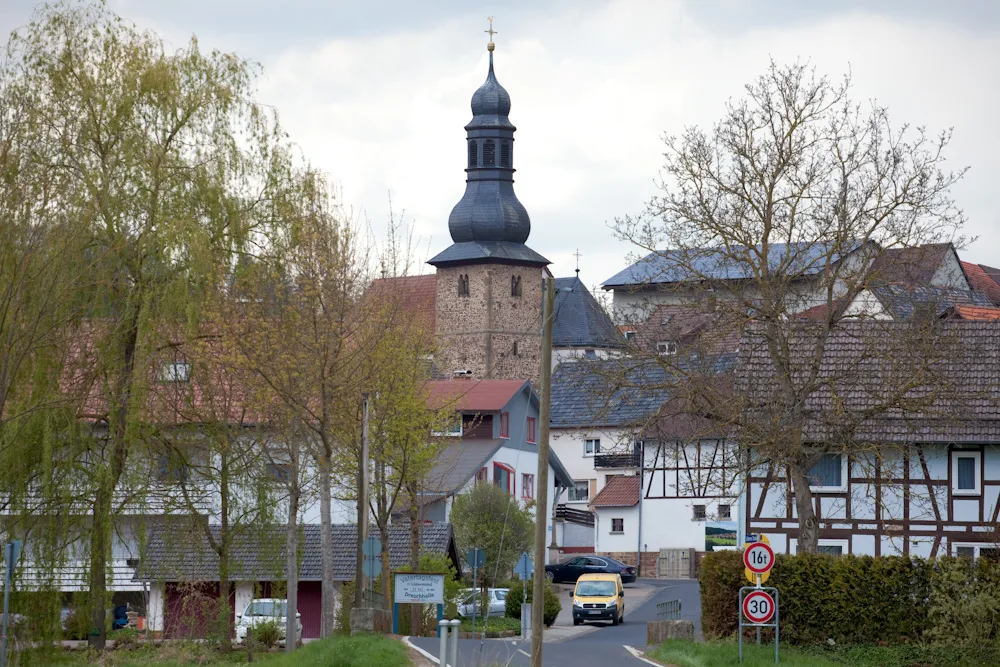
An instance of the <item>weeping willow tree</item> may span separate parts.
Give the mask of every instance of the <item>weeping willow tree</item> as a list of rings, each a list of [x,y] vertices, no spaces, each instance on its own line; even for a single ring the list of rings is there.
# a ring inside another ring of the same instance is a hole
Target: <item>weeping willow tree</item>
[[[146,462],[132,460],[150,434],[147,400],[151,387],[164,378],[154,364],[156,350],[164,343],[167,330],[197,335],[200,307],[207,285],[241,254],[260,252],[281,229],[279,209],[293,156],[275,117],[253,102],[257,67],[232,54],[201,51],[196,40],[173,52],[155,35],[140,30],[98,5],[65,4],[42,7],[29,25],[11,36],[3,69],[5,105],[24,113],[20,130],[30,168],[47,175],[47,207],[82,237],[80,254],[71,259],[86,266],[85,278],[75,285],[86,320],[74,331],[63,391],[73,390],[77,413],[93,425],[86,452],[75,462],[82,480],[76,493],[89,508],[87,547],[92,646],[103,649],[110,551],[115,517],[125,506],[116,494],[125,474],[146,467]]]

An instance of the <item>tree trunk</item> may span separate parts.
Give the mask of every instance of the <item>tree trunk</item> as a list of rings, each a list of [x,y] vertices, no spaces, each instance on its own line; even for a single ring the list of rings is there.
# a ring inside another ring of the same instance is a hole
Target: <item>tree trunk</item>
[[[818,525],[813,502],[813,496],[810,488],[807,468],[797,463],[788,467],[794,489],[794,499],[799,526],[797,540],[797,553],[816,553],[818,548]]]
[[[299,502],[298,472],[298,448],[292,447],[292,463],[289,478],[289,494],[288,513],[286,527],[286,567],[287,609],[285,634],[286,638],[285,653],[294,651],[295,647],[298,579],[298,560],[297,556],[298,536],[297,514]],[[324,589],[324,606],[326,593]]]
[[[332,535],[331,502],[331,478],[329,457],[324,457],[320,464],[320,496],[321,524],[322,574],[322,636],[327,637],[333,634],[335,627],[335,604],[334,571]]]
[[[362,517],[368,513],[367,500],[360,491],[363,485],[362,476],[367,473],[362,455],[358,460],[358,487],[359,491],[356,505],[357,509],[357,524],[358,528],[356,550],[356,568],[354,597],[353,604],[359,608],[362,604],[364,589],[363,560],[363,543],[367,536],[364,532],[366,523]]]
[[[407,484],[410,506],[410,565],[413,571],[417,573],[420,569],[420,540],[421,514],[418,499],[416,483]],[[411,609],[411,636],[421,636],[422,632],[421,624],[422,608],[421,604],[412,604]]]

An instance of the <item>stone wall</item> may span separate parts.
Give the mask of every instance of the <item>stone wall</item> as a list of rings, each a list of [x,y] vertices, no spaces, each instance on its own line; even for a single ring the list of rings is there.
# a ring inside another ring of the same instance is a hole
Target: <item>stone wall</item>
[[[540,368],[541,269],[499,264],[482,264],[460,267],[444,267],[437,270],[436,315],[436,332],[440,346],[437,365],[441,371],[449,375],[456,370],[471,370],[474,378],[537,380]],[[461,296],[457,293],[460,275],[468,275],[469,296]],[[511,295],[511,277],[521,277],[521,296]]]

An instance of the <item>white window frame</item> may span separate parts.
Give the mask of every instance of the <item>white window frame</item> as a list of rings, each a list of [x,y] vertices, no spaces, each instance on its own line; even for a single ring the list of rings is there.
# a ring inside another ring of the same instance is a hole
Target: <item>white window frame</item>
[[[981,556],[981,551],[983,548],[990,549],[995,549],[1000,548],[1000,544],[994,543],[966,542],[950,542],[948,548],[948,553],[950,556],[957,557],[956,549],[959,547],[974,548],[974,559],[978,560]]]
[[[692,504],[692,521],[708,521],[708,509],[707,505],[700,503]],[[702,516],[698,518],[695,508],[700,506],[702,509]]]
[[[609,534],[616,535],[624,534],[624,517],[614,517],[610,519],[611,525],[611,529],[609,530]],[[614,530],[614,525],[615,521],[620,521],[622,529],[618,531]]]
[[[191,364],[184,361],[177,361],[165,363],[160,367],[158,378],[160,382],[171,383],[190,382],[191,372]]]
[[[582,500],[572,499],[571,500],[567,494],[567,503],[579,503],[586,504],[590,502],[590,480],[573,480],[574,488],[574,492],[577,485],[585,485],[587,489],[587,498]]]
[[[671,341],[658,341],[656,345],[657,353],[660,356],[672,356],[677,354],[677,345],[676,341]]]
[[[828,455],[835,455],[840,457],[841,461],[841,484],[838,486],[816,486],[810,485],[810,491],[817,493],[833,493],[846,492],[848,488],[849,475],[848,458],[846,454],[842,453],[829,452]]]
[[[446,430],[438,431],[432,431],[432,436],[441,437],[461,437],[463,434],[463,420],[461,415],[458,415],[457,417],[449,421],[446,426]]]
[[[952,491],[953,496],[982,496],[982,452],[976,451],[952,450],[951,455]],[[975,459],[974,480],[975,485],[973,489],[958,489],[958,460],[961,458],[971,458]]]
[[[847,556],[850,552],[849,543],[849,539],[818,539],[817,546],[841,546],[841,556]],[[797,539],[793,538],[789,541],[790,547],[790,555],[797,555]]]
[[[600,453],[600,438],[585,438],[584,441],[584,451],[583,456],[587,458],[593,457]],[[588,446],[590,443],[594,443],[594,450],[588,453]]]

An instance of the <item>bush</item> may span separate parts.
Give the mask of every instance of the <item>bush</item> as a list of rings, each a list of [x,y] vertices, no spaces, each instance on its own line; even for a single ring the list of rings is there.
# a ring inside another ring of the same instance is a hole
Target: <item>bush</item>
[[[520,619],[522,600],[524,594],[524,584],[527,583],[527,602],[532,603],[533,597],[533,582],[512,581],[509,586],[510,589],[505,601],[505,615],[509,618]],[[546,627],[551,626],[555,621],[562,608],[558,595],[550,584],[546,581],[543,611],[543,620]]]
[[[939,559],[937,563],[918,558],[834,556],[802,553],[796,556],[778,555],[768,585],[778,588],[782,639],[796,644],[817,644],[832,639],[840,644],[862,644],[919,642],[936,625],[941,625],[949,615],[942,609],[932,618],[931,592],[944,604],[946,590],[960,596],[973,580],[970,575],[952,573],[951,578],[944,576],[939,565],[949,559]],[[738,617],[737,605],[739,588],[747,583],[743,575],[742,553],[738,552],[711,552],[702,560],[700,574],[703,632],[707,638],[733,637],[737,631]],[[1000,576],[1000,566],[981,561],[982,576]],[[949,621],[943,634],[955,631]],[[877,622],[859,622],[859,619],[877,619]]]
[[[87,640],[91,627],[91,621],[89,611],[85,608],[72,608],[64,620],[64,635],[66,639],[75,640]]]
[[[336,628],[335,632],[340,635],[350,635],[351,630],[350,623],[350,616],[353,603],[354,593],[354,586],[353,582],[347,582],[341,587],[336,610]]]
[[[980,647],[990,645],[997,636],[997,626],[1000,613],[1000,569],[988,561],[982,560],[975,563],[967,560],[946,558],[938,562],[931,585],[929,619],[930,623],[925,635],[934,642],[945,644],[964,644]]]
[[[278,621],[264,621],[256,625],[252,629],[252,639],[254,644],[268,649],[273,648],[281,638],[281,628]]]

